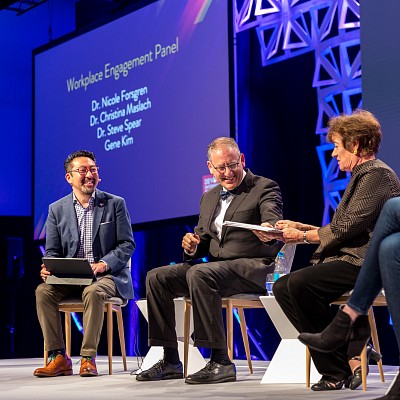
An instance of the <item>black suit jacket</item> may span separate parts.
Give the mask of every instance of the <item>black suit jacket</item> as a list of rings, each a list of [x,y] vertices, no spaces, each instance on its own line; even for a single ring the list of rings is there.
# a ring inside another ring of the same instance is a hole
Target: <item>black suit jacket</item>
[[[200,215],[198,224],[194,231],[199,235],[201,241],[194,256],[185,255],[186,261],[208,256],[209,261],[225,260],[228,268],[235,271],[238,275],[260,286],[265,287],[266,274],[273,269],[272,262],[283,243],[277,243],[270,245],[263,244],[250,230],[232,227],[223,227],[221,241],[213,230],[213,223],[220,198],[219,194],[222,188],[220,184],[203,195],[200,204]],[[277,183],[272,180],[252,174],[248,169],[246,175],[238,187],[237,191],[226,212],[224,219],[232,221],[259,225],[264,222],[268,222],[273,225],[282,218],[282,202],[280,189]]]

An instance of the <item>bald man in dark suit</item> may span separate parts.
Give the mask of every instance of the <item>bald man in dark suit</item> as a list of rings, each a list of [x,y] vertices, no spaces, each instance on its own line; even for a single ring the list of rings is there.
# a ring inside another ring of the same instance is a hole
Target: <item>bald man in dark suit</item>
[[[191,384],[231,382],[236,380],[236,370],[227,353],[227,346],[221,310],[221,298],[227,296],[245,292],[265,294],[266,274],[272,271],[274,258],[282,245],[278,242],[262,243],[252,231],[240,228],[223,226],[223,221],[229,220],[239,222],[259,225],[263,223],[274,225],[282,216],[282,202],[279,186],[272,180],[252,174],[245,166],[245,159],[234,140],[224,137],[214,140],[208,147],[208,168],[220,184],[202,196],[200,207],[200,217],[194,233],[187,233],[182,240],[182,246],[184,250],[184,263],[156,268],[148,273],[146,281],[150,346],[164,346],[164,357],[151,368],[138,374],[136,380],[147,381],[183,378],[182,365],[179,359],[177,340],[175,329],[174,298],[182,296],[190,296],[192,302],[194,321],[194,346],[211,348],[211,359],[205,368],[187,377],[185,382]],[[208,256],[208,262],[204,263],[198,260]]]

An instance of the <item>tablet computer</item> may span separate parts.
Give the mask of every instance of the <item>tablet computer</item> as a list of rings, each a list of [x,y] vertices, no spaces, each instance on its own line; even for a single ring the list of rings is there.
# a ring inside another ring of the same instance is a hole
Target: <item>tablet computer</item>
[[[48,271],[50,271],[52,275],[46,278],[46,283],[51,284],[62,284],[85,285],[90,285],[93,281],[95,277],[89,261],[85,258],[65,258],[43,257],[42,261]]]

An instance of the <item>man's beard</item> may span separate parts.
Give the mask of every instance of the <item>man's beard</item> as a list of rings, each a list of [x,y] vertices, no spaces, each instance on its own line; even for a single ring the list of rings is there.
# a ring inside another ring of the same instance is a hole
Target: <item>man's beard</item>
[[[87,183],[87,181],[85,179],[82,183],[81,188],[82,193],[89,195],[93,194],[95,190],[97,182],[98,181],[92,180],[88,180],[93,184],[93,188],[91,189],[89,189],[85,187],[85,183]]]
[[[83,186],[82,185],[81,189],[84,194],[91,194],[89,195],[93,194],[93,193],[95,190],[95,188],[91,189],[87,189]]]

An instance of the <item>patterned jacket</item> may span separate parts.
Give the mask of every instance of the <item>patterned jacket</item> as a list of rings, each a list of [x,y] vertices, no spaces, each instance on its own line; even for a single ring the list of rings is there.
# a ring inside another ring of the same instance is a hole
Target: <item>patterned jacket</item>
[[[382,161],[377,159],[366,162],[355,167],[352,172],[351,179],[335,212],[330,223],[319,229],[320,245],[313,256],[311,261],[313,264],[329,262],[339,260],[348,262],[356,266],[362,265],[377,219],[384,204],[389,199],[400,195],[400,184],[396,173]]]

